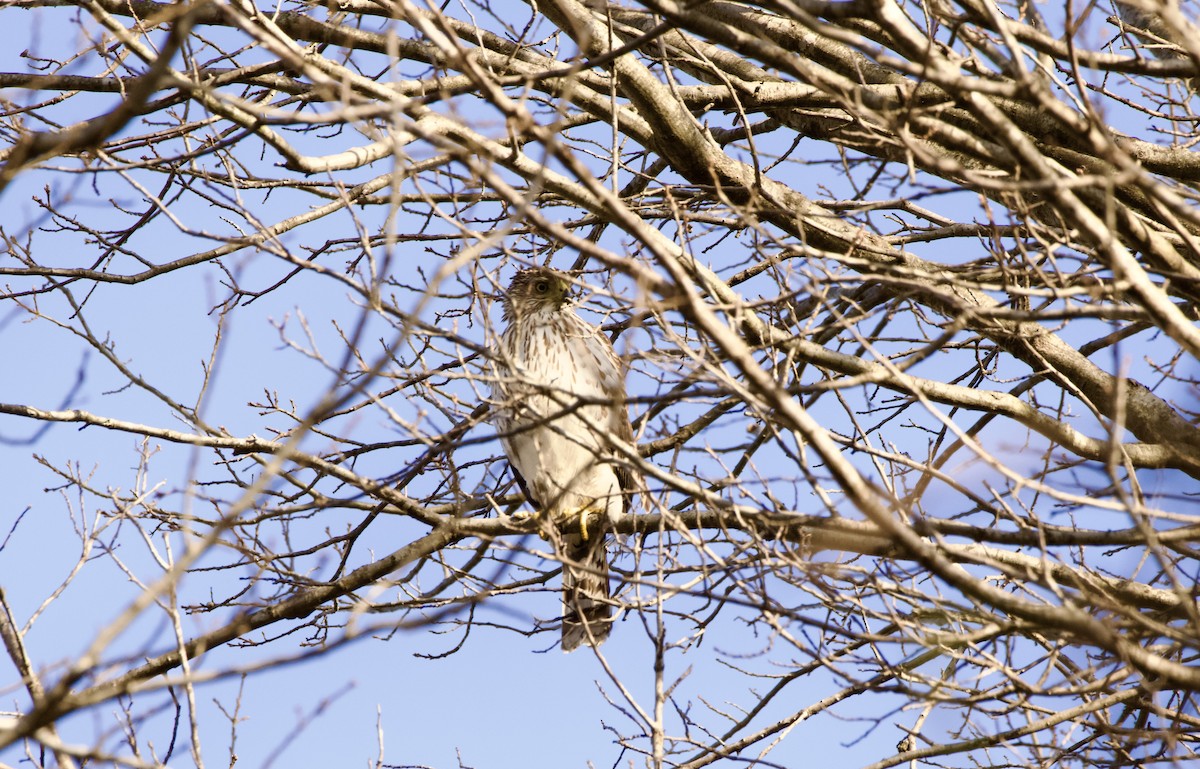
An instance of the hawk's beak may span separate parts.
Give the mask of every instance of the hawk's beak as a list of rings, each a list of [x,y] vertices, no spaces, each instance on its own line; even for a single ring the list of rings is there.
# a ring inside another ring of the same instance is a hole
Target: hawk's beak
[[[560,304],[564,304],[575,299],[579,294],[578,286],[570,281],[563,281],[561,285],[562,289],[562,295]]]

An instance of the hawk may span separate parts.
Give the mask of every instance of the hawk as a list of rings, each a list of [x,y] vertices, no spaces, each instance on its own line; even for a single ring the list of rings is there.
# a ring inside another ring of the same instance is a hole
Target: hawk
[[[613,441],[632,444],[633,434],[625,402],[624,369],[610,342],[599,329],[579,317],[570,303],[571,282],[566,275],[547,267],[521,270],[514,277],[505,298],[503,319],[507,322],[496,358],[492,396],[497,408],[493,421],[517,481],[530,504],[550,526],[559,527],[572,520],[580,521],[580,531],[555,537],[563,565],[562,649],[569,653],[583,644],[597,646],[608,637],[613,619],[613,606],[609,601],[608,558],[604,531],[587,532],[588,515],[598,514],[603,525],[629,509],[635,477],[627,463],[614,461]]]

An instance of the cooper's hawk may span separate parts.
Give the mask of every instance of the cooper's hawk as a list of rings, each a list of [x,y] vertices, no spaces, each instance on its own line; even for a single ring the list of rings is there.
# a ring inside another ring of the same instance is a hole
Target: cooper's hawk
[[[604,524],[628,509],[635,478],[627,463],[614,461],[613,441],[632,444],[632,430],[625,403],[624,368],[602,331],[580,318],[568,302],[571,284],[566,275],[548,268],[533,268],[517,272],[511,283],[504,303],[504,320],[508,321],[497,356],[492,396],[497,407],[493,420],[517,481],[530,503],[549,524],[558,528],[571,521],[582,524],[580,532],[555,537],[563,565],[562,649],[569,652],[584,644],[597,646],[609,636],[614,608],[609,601],[608,564]],[[599,514],[601,525],[588,530],[588,514]]]

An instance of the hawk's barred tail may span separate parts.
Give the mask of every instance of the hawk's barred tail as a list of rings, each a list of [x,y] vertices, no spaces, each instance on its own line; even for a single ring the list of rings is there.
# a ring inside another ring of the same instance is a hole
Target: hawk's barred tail
[[[613,607],[609,601],[608,563],[605,538],[602,532],[596,532],[586,542],[578,535],[565,536],[564,549],[562,635],[562,650],[569,653],[582,645],[599,646],[608,636],[612,627]],[[581,565],[573,568],[572,562]]]

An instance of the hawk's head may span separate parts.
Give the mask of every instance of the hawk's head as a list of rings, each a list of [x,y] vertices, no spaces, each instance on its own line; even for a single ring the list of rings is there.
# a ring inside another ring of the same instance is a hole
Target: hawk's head
[[[505,300],[503,316],[505,320],[524,318],[540,310],[560,310],[568,299],[572,286],[567,274],[545,267],[536,267],[519,271],[511,281]]]

